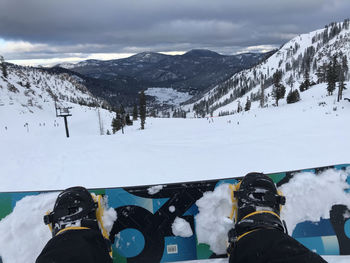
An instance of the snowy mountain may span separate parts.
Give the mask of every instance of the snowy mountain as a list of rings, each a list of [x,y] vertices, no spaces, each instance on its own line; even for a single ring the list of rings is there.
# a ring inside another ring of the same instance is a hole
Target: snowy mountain
[[[53,107],[55,100],[59,106],[69,103],[74,104],[94,106],[103,105],[104,101],[93,96],[82,83],[82,79],[76,76],[71,76],[67,74],[50,74],[41,69],[28,67],[23,67],[11,64],[6,64],[6,76],[4,76],[4,72],[0,72],[0,105],[4,107],[11,105],[15,105],[20,106],[21,112],[33,112],[33,108],[40,109],[49,107]]]
[[[113,113],[100,107],[109,107],[105,101],[94,96],[88,91],[82,79],[75,75],[50,73],[45,69],[19,66],[7,63],[0,64],[0,129],[6,132],[1,136],[20,134],[46,134],[49,125],[55,127],[56,132],[64,136],[62,119],[56,117],[56,113],[55,106],[64,108],[69,106],[74,118],[78,118],[81,122],[88,117],[90,121],[94,119],[94,123],[87,123],[83,124],[87,133],[99,134],[104,133],[109,129]],[[58,128],[60,122],[62,127]]]
[[[235,74],[228,80],[218,85],[208,92],[194,103],[186,105],[182,109],[186,111],[193,111],[193,115],[205,116],[210,114],[217,115],[233,114],[238,111],[239,105],[243,108],[247,100],[254,102],[251,107],[259,107],[259,101],[263,97],[265,107],[274,105],[275,101],[272,95],[273,81],[274,74],[279,71],[281,75],[281,79],[280,83],[286,87],[287,92],[292,89],[299,89],[301,84],[307,80],[311,85],[317,83],[323,83],[327,81],[327,66],[336,59],[338,65],[350,64],[350,38],[349,21],[348,19],[341,23],[332,23],[323,29],[317,30],[306,34],[302,34],[294,38],[282,46],[277,52],[267,59],[256,66]],[[349,67],[345,66],[344,79],[349,81]],[[280,101],[286,104],[286,96]],[[303,92],[299,95],[303,100]],[[323,93],[328,94],[325,88]]]
[[[209,50],[192,50],[182,55],[168,55],[152,52],[145,52],[137,54],[127,58],[106,61],[90,60],[85,61],[75,64],[63,64],[57,65],[91,78],[99,81],[104,85],[98,85],[100,92],[105,99],[109,100],[109,95],[105,96],[104,94],[110,94],[111,87],[115,87],[114,94],[118,96],[119,103],[108,102],[115,104],[133,105],[138,96],[138,92],[150,88],[170,88],[179,92],[188,93],[192,96],[201,94],[210,88],[225,80],[234,73],[252,66],[265,58],[267,54],[255,53],[248,53],[231,56],[225,56]],[[152,102],[152,107],[159,106],[156,99]],[[162,91],[160,96],[165,96]],[[163,108],[165,104],[161,102]]]

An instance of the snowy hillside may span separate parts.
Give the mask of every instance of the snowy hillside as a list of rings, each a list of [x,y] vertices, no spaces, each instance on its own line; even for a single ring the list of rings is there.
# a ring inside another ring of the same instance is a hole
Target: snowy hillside
[[[106,103],[104,101],[96,98],[92,95],[80,81],[80,79],[72,77],[66,74],[51,74],[36,68],[16,66],[17,65],[7,64],[6,69],[6,75],[0,70],[0,130],[6,134],[1,133],[2,137],[9,135],[12,136],[27,136],[37,134],[46,135],[49,129],[52,136],[52,126],[60,134],[64,135],[64,125],[61,119],[56,117],[55,106],[55,100],[58,107],[71,107],[73,117],[67,118],[77,118],[81,124],[81,128],[88,134],[91,132],[93,134],[105,133],[110,126],[112,115],[109,111],[95,107]],[[101,121],[101,130],[99,123]]]
[[[281,71],[282,75],[281,83],[286,87],[286,95],[292,89],[298,89],[307,77],[310,83],[326,83],[326,67],[333,59],[335,55],[339,64],[350,64],[350,38],[349,19],[341,23],[332,23],[324,29],[317,30],[307,34],[302,34],[294,38],[285,44],[273,55],[265,61],[250,69],[242,71],[233,75],[230,79],[211,90],[195,103],[183,106],[182,109],[186,111],[193,111],[191,115],[207,116],[212,115],[216,116],[230,114],[237,112],[238,102],[243,108],[248,98],[252,103],[252,107],[258,107],[263,88],[265,97],[264,107],[270,106],[276,103],[272,97],[273,76],[277,70]],[[346,66],[344,76],[346,81],[350,79],[349,66]],[[302,101],[305,98],[302,92],[300,95]],[[286,100],[286,96],[281,100],[283,104]],[[326,87],[323,94],[327,94]]]
[[[102,104],[102,101],[92,96],[92,95],[81,82],[80,78],[75,78],[65,74],[61,74],[57,75],[48,73],[42,70],[36,68],[16,66],[17,65],[7,64],[6,68],[7,76],[4,76],[4,72],[0,72],[0,105],[6,107],[14,105],[21,108],[20,112],[31,112],[35,109],[45,109],[52,106],[55,100],[60,106],[67,102],[83,105],[97,105]]]

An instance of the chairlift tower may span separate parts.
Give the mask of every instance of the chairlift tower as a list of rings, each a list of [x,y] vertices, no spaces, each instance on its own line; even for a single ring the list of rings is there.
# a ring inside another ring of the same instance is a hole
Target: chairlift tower
[[[56,101],[55,103],[56,117],[63,117],[64,119],[66,134],[67,138],[69,137],[69,133],[68,126],[67,117],[72,116],[70,109],[72,109],[72,107],[67,107],[65,108],[57,107]]]

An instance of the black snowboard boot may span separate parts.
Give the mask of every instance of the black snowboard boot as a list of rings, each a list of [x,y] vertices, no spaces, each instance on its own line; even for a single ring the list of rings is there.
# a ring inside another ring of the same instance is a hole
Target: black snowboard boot
[[[83,187],[75,187],[69,188],[60,193],[56,200],[53,211],[50,213],[44,216],[44,220],[45,224],[49,225],[53,236],[55,236],[66,229],[70,228],[87,228],[92,229],[99,230],[98,221],[96,215],[96,211],[98,207],[98,203],[94,201],[94,200],[90,193]]]
[[[59,194],[56,200],[53,211],[44,216],[44,222],[50,227],[53,237],[46,245],[37,259],[35,263],[112,263],[112,254],[111,243],[108,237],[107,231],[104,227],[102,217],[104,213],[105,205],[105,199],[100,195],[91,194],[83,187],[73,187],[65,190]]]
[[[287,232],[285,225],[280,218],[280,212],[281,206],[285,204],[285,197],[280,194],[271,178],[261,173],[248,173],[242,180],[233,190],[233,203],[235,218],[235,227],[229,231],[229,243],[228,252],[233,249],[234,245],[241,237],[259,229],[278,229],[284,232]]]

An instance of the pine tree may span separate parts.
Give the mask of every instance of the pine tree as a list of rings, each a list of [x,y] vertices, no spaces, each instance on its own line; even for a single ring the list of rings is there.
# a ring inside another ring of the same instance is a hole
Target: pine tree
[[[345,88],[346,84],[344,82],[345,78],[344,76],[344,72],[343,68],[340,72],[338,87],[338,92],[337,101],[339,102],[342,98],[343,91]]]
[[[265,91],[264,84],[265,83],[261,82],[261,86],[260,99],[260,106],[262,109],[265,105]]]
[[[289,104],[294,103],[300,100],[300,95],[297,89],[294,90],[294,91],[291,89],[288,94],[287,97],[287,103]]]
[[[146,98],[144,92],[145,91],[141,91],[140,93],[139,102],[140,103],[139,108],[141,123],[141,128],[143,131],[144,127],[146,118]]]
[[[347,57],[345,54],[342,58],[342,63],[341,67],[343,71],[344,75],[344,80],[347,80],[348,79],[347,75],[348,77],[348,72],[349,70],[347,61]]]
[[[284,85],[283,86],[280,82],[282,78],[282,72],[277,70],[273,75],[273,86],[272,95],[275,99],[276,103],[276,106],[278,106],[278,101],[283,98],[284,98],[285,94],[285,90],[286,92]]]
[[[237,109],[237,113],[238,113],[242,111],[242,107],[240,101],[238,101]]]
[[[336,73],[336,63],[334,59],[333,60],[333,61],[329,63],[326,70],[327,74],[327,87],[328,95],[332,95],[336,87],[336,82],[337,78]]]
[[[129,114],[126,114],[125,117],[125,124],[129,126],[133,125],[133,121],[131,119]]]
[[[120,130],[122,128],[122,124],[121,121],[120,116],[117,115],[116,117],[112,119],[112,130],[113,134]]]
[[[3,77],[6,78],[7,78],[8,74],[7,70],[7,66],[6,66],[4,58],[0,55],[0,64],[2,72]]]
[[[287,83],[291,88],[292,91],[293,89],[294,83],[294,79],[292,74],[290,74],[289,79],[288,77]]]
[[[133,113],[133,120],[137,120],[138,118],[138,111],[137,106],[138,105],[134,104]]]
[[[249,98],[247,96],[247,100],[245,106],[245,111],[249,111],[251,107],[251,102]]]

